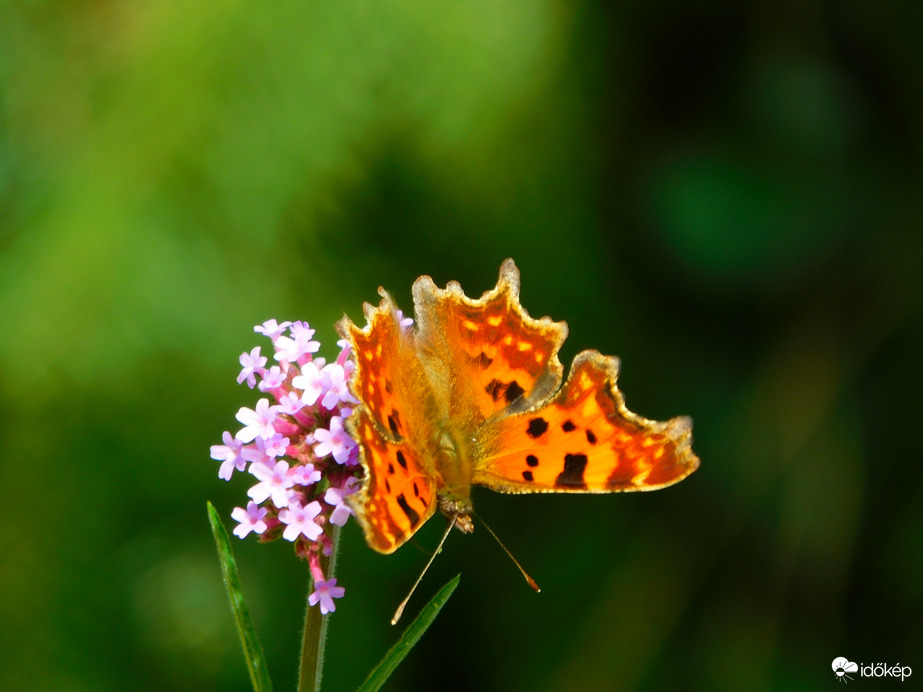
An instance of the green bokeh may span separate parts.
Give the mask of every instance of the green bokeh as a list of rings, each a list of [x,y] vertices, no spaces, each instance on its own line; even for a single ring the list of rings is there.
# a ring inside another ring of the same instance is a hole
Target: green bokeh
[[[419,606],[460,569],[465,578],[440,617],[392,679],[390,690],[829,689],[834,658],[908,664],[923,676],[923,487],[914,425],[920,414],[923,236],[920,10],[896,5],[687,3],[413,2],[208,3],[11,2],[0,5],[0,446],[5,505],[0,530],[0,690],[246,690],[248,682],[205,516],[209,498],[225,516],[245,499],[245,480],[219,481],[207,450],[255,395],[235,384],[238,354],[261,342],[251,327],[269,318],[309,320],[332,355],[335,321],[346,311],[356,320],[382,284],[408,309],[413,278],[458,279],[472,296],[492,286],[502,259],[514,256],[523,274],[523,303],[531,314],[569,321],[564,360],[589,347],[622,357],[621,385],[631,408],[648,417],[694,416],[699,472],[663,493],[605,497],[513,497],[475,491],[477,508],[544,588],[533,595],[485,531],[453,536],[421,588]],[[331,623],[326,680],[329,690],[354,689],[397,637],[387,621],[426,558],[414,546],[380,557],[351,525],[343,533],[338,578],[348,591]],[[244,584],[278,689],[293,689],[307,574],[287,545],[237,544]],[[418,538],[424,551],[433,547],[443,526],[435,519]]]

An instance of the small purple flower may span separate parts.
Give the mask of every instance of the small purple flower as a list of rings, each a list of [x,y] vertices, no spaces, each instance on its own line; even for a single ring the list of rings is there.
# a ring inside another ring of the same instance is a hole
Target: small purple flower
[[[282,395],[279,399],[279,410],[281,413],[293,416],[306,406],[302,399],[301,395],[295,392],[289,391]]]
[[[349,467],[358,468],[360,463],[359,460],[359,448],[358,444],[354,444],[351,448],[347,459],[343,466]]]
[[[356,442],[345,432],[342,416],[331,416],[329,429],[319,428],[315,430],[314,436],[317,443],[314,448],[315,455],[322,458],[331,454],[338,464],[345,464],[349,459],[351,450],[356,447]]]
[[[219,478],[229,481],[234,470],[243,471],[246,469],[246,461],[242,454],[243,443],[239,440],[234,439],[229,432],[225,431],[222,436],[223,445],[213,445],[210,450],[212,458],[223,462],[219,469]]]
[[[276,507],[282,509],[289,503],[288,490],[295,484],[288,474],[289,464],[284,461],[280,461],[271,466],[261,463],[255,463],[251,465],[250,472],[261,482],[249,488],[248,495],[255,503],[260,504],[270,497]]]
[[[345,594],[345,589],[336,585],[338,580],[334,578],[327,581],[319,580],[314,582],[314,590],[308,597],[309,605],[314,606],[320,603],[321,614],[327,614],[336,610],[333,599],[340,598]]]
[[[315,333],[315,329],[314,331],[306,321],[292,321],[290,328],[293,338],[304,338],[311,339]],[[306,333],[306,337],[299,337],[301,333]],[[319,349],[315,348],[312,352],[315,352]]]
[[[275,462],[271,456],[267,453],[266,442],[263,438],[258,437],[254,440],[253,444],[247,445],[242,448],[241,455],[245,461],[252,463],[261,463],[265,465],[272,466]]]
[[[246,509],[240,507],[236,507],[231,511],[231,517],[240,524],[234,528],[233,533],[242,539],[248,535],[251,531],[260,535],[267,529],[267,525],[263,519],[269,511],[265,508],[261,508],[255,501],[250,501]]]
[[[313,361],[304,364],[301,368],[301,374],[293,378],[292,382],[292,386],[297,389],[303,390],[302,399],[303,403],[307,406],[313,406],[324,391],[325,387],[324,378],[321,371],[318,366],[317,361]]]
[[[355,371],[355,362],[351,360],[347,360],[345,363],[341,363],[344,369],[345,376],[347,381],[351,380]],[[357,401],[354,396],[351,401],[355,402]]]
[[[273,424],[277,418],[278,406],[270,406],[268,399],[262,397],[257,403],[255,410],[244,407],[240,408],[236,417],[245,427],[238,432],[236,438],[246,443],[260,437],[267,439],[276,433]]]
[[[255,387],[257,375],[262,376],[267,358],[260,355],[261,347],[257,346],[248,353],[243,353],[239,358],[242,369],[237,379],[238,385],[246,380],[247,384],[251,389]]]
[[[258,386],[259,390],[265,392],[271,391],[279,388],[283,386],[286,379],[286,375],[278,365],[274,365],[268,370],[264,371],[262,380]]]
[[[330,522],[335,525],[340,526],[344,526],[349,518],[354,512],[345,501],[346,497],[356,492],[358,481],[355,477],[350,477],[347,481],[346,485],[342,488],[331,487],[327,489],[323,500],[334,508],[330,516]]]
[[[323,368],[321,375],[325,391],[320,404],[327,410],[333,410],[339,403],[350,403],[355,401],[349,391],[347,383],[347,379],[344,367],[336,363],[331,363]]]
[[[289,474],[295,485],[307,486],[312,485],[320,481],[322,477],[320,472],[315,470],[314,464],[306,464],[297,466],[289,470]]]
[[[323,510],[319,502],[314,501],[303,507],[297,502],[293,502],[286,508],[281,510],[279,514],[279,521],[287,525],[283,533],[283,539],[293,541],[303,534],[308,540],[315,541],[321,534],[323,529],[312,520]]]
[[[291,325],[291,337],[281,336],[275,340],[276,360],[282,362],[296,363],[304,356],[309,356],[319,350],[320,346],[319,342],[312,340],[315,330],[309,328],[307,324],[302,322],[296,322]]]
[[[288,320],[280,324],[279,325],[275,319],[265,321],[262,325],[254,327],[254,331],[262,334],[270,338],[273,343],[278,339],[291,324]]]
[[[275,433],[273,436],[265,441],[265,451],[267,456],[272,457],[279,457],[285,455],[290,442],[289,438],[284,436],[279,433]]]

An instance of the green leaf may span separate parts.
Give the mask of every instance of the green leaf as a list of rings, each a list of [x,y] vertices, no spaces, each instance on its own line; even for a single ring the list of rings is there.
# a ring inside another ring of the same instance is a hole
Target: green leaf
[[[253,687],[256,692],[271,692],[272,686],[264,654],[257,637],[244,597],[237,567],[231,548],[228,534],[214,506],[208,501],[207,506],[209,519],[217,548],[223,576],[238,630]]]
[[[459,584],[461,575],[457,575],[441,589],[425,607],[405,631],[399,640],[389,651],[383,659],[370,674],[357,692],[377,692],[410,651],[433,621]]]

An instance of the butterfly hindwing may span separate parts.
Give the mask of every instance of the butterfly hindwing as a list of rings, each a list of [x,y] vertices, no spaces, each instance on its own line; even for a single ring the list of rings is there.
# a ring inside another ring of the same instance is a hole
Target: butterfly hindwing
[[[479,442],[472,482],[503,492],[605,492],[658,489],[679,481],[698,467],[699,461],[691,449],[691,420],[682,416],[663,423],[647,420],[629,411],[616,385],[619,360],[591,351],[584,351],[575,358],[567,381],[551,400],[528,411],[513,413],[487,422],[478,434]]]
[[[360,455],[367,479],[356,495],[352,496],[352,503],[369,545],[383,554],[392,552],[406,541],[434,513],[436,506],[436,492],[432,474],[424,468],[413,449],[405,442],[389,439],[373,421],[367,409],[360,407],[349,417],[348,432],[360,444]]]

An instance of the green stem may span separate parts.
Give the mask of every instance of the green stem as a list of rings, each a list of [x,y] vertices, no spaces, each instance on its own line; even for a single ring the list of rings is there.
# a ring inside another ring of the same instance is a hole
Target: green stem
[[[319,605],[311,606],[306,602],[305,626],[304,630],[298,688],[298,692],[319,692],[321,683],[324,651],[326,639],[326,634],[329,615],[322,615]],[[332,526],[331,536],[333,548],[329,557],[320,554],[321,567],[327,580],[333,578],[338,548],[339,527]],[[313,577],[310,577],[308,596],[313,589]]]

